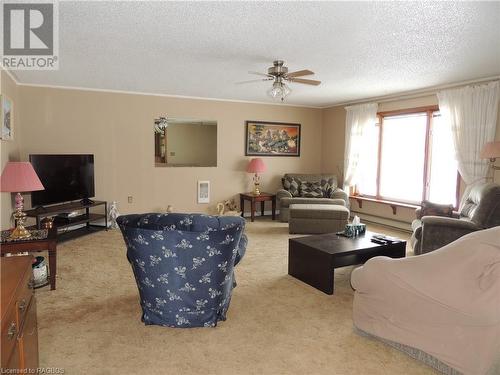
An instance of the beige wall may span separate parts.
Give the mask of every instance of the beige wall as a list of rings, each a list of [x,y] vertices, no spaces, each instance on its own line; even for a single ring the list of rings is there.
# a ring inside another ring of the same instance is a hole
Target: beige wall
[[[341,106],[324,109],[179,98],[25,86],[17,86],[3,70],[1,76],[1,91],[14,100],[15,141],[0,141],[2,169],[7,160],[27,160],[29,153],[94,153],[96,165],[96,199],[117,200],[122,213],[164,210],[169,204],[179,211],[211,212],[217,202],[251,189],[251,177],[244,171],[249,158],[244,156],[245,120],[261,120],[302,123],[301,157],[265,157],[268,170],[262,177],[263,190],[276,191],[280,186],[280,176],[286,172],[316,173],[321,172],[342,175],[345,135],[345,108]],[[174,118],[193,118],[212,119],[218,121],[218,167],[154,168],[154,145],[152,131],[153,119],[166,114]],[[395,216],[389,206],[365,203],[362,210],[353,202],[354,211],[409,223],[414,217],[413,210],[400,208]],[[436,95],[381,103],[378,110],[383,111],[437,104]],[[197,180],[211,180],[211,201],[210,205],[196,204]],[[10,193],[1,193],[1,228],[7,228],[12,210]],[[500,141],[500,117],[495,138]],[[133,196],[133,203],[127,203],[127,196]],[[500,182],[500,172],[496,172],[495,180]]]
[[[217,166],[217,125],[209,125],[197,123],[182,123],[178,124],[172,124],[167,127],[167,149],[166,149],[168,164]],[[173,151],[175,155],[170,155]]]
[[[116,200],[122,213],[164,210],[170,203],[178,211],[206,211],[213,208],[217,202],[251,189],[251,176],[244,171],[249,158],[244,156],[245,120],[261,120],[302,123],[301,157],[264,157],[268,170],[262,177],[263,191],[276,191],[280,186],[280,176],[286,172],[305,172],[316,173],[321,171],[321,154],[318,147],[321,143],[322,121],[322,110],[287,106],[175,98],[90,91],[23,86],[19,86],[24,132],[21,157],[25,161],[30,153],[91,153],[95,155],[96,199]],[[191,118],[212,119],[218,121],[218,166],[202,168],[185,167],[167,168],[154,168],[154,156],[153,119],[166,114],[174,118]],[[209,205],[197,204],[197,180],[211,180],[211,201]],[[133,204],[126,203],[129,195],[133,197]]]
[[[343,169],[344,150],[345,138],[345,122],[346,114],[344,106],[338,106],[325,109],[323,115],[322,165],[323,172],[334,172],[338,167]],[[357,203],[352,202],[352,210],[366,215],[372,215],[402,222],[403,223],[410,223],[414,218],[414,209],[398,208],[396,216],[393,214],[391,207],[377,203],[363,202],[363,207],[359,208]],[[437,95],[430,95],[412,99],[396,100],[380,103],[378,111],[388,111],[434,105],[438,104]],[[500,110],[497,124],[496,139],[500,141]],[[496,170],[495,177],[495,181],[500,182],[500,172]],[[462,181],[461,190],[463,191],[464,184]]]
[[[22,133],[20,124],[18,92],[18,87],[6,72],[2,70],[0,72],[0,84],[1,88],[0,93],[10,98],[13,103],[13,111],[14,139],[10,141],[0,140],[0,168],[2,172],[5,165],[8,161],[20,161],[20,144]],[[12,212],[12,193],[1,193],[0,204],[0,209],[1,213],[0,220],[0,229],[9,228],[11,224],[10,220]]]

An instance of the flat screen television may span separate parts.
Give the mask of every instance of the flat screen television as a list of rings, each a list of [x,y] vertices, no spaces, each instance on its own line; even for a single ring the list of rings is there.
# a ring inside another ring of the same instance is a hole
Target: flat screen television
[[[95,196],[94,175],[94,155],[90,154],[72,154],[60,155],[38,154],[31,154],[29,159],[41,181],[44,186],[45,190],[37,191],[31,193],[32,207],[36,207],[46,205],[77,200],[83,200],[91,198]]]

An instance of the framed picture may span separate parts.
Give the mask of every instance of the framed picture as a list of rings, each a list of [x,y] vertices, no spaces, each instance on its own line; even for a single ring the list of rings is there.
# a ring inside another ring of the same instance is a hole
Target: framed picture
[[[13,140],[13,103],[9,98],[4,95],[2,95],[0,100],[1,104],[0,113],[1,111],[1,132],[0,136],[2,140]]]
[[[301,135],[300,133],[301,125],[292,123],[283,123],[259,121],[246,121],[245,154],[247,156],[300,156],[300,147]]]
[[[198,203],[209,203],[210,201],[210,181],[198,181]]]

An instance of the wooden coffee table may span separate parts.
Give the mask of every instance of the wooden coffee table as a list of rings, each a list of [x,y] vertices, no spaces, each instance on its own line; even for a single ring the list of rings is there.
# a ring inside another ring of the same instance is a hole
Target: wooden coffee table
[[[334,288],[334,268],[362,264],[372,257],[379,256],[387,256],[393,258],[405,258],[406,241],[401,240],[388,244],[378,244],[370,241],[374,233],[367,231],[365,235],[354,238],[348,238],[334,233],[295,238],[289,240],[289,251],[288,274],[328,294],[333,294]]]

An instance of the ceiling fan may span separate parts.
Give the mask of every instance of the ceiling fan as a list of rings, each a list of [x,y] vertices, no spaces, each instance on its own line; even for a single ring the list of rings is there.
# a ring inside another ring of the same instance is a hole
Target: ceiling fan
[[[267,77],[262,79],[257,79],[239,82],[238,84],[266,81],[273,81],[272,87],[267,91],[268,95],[274,98],[279,98],[282,102],[286,96],[290,94],[291,90],[289,86],[284,82],[290,82],[318,86],[321,82],[321,81],[299,78],[304,76],[313,75],[314,72],[307,70],[302,70],[289,73],[287,68],[284,64],[284,60],[277,60],[273,62],[273,66],[269,68],[267,74],[258,72],[250,71],[247,73]]]

